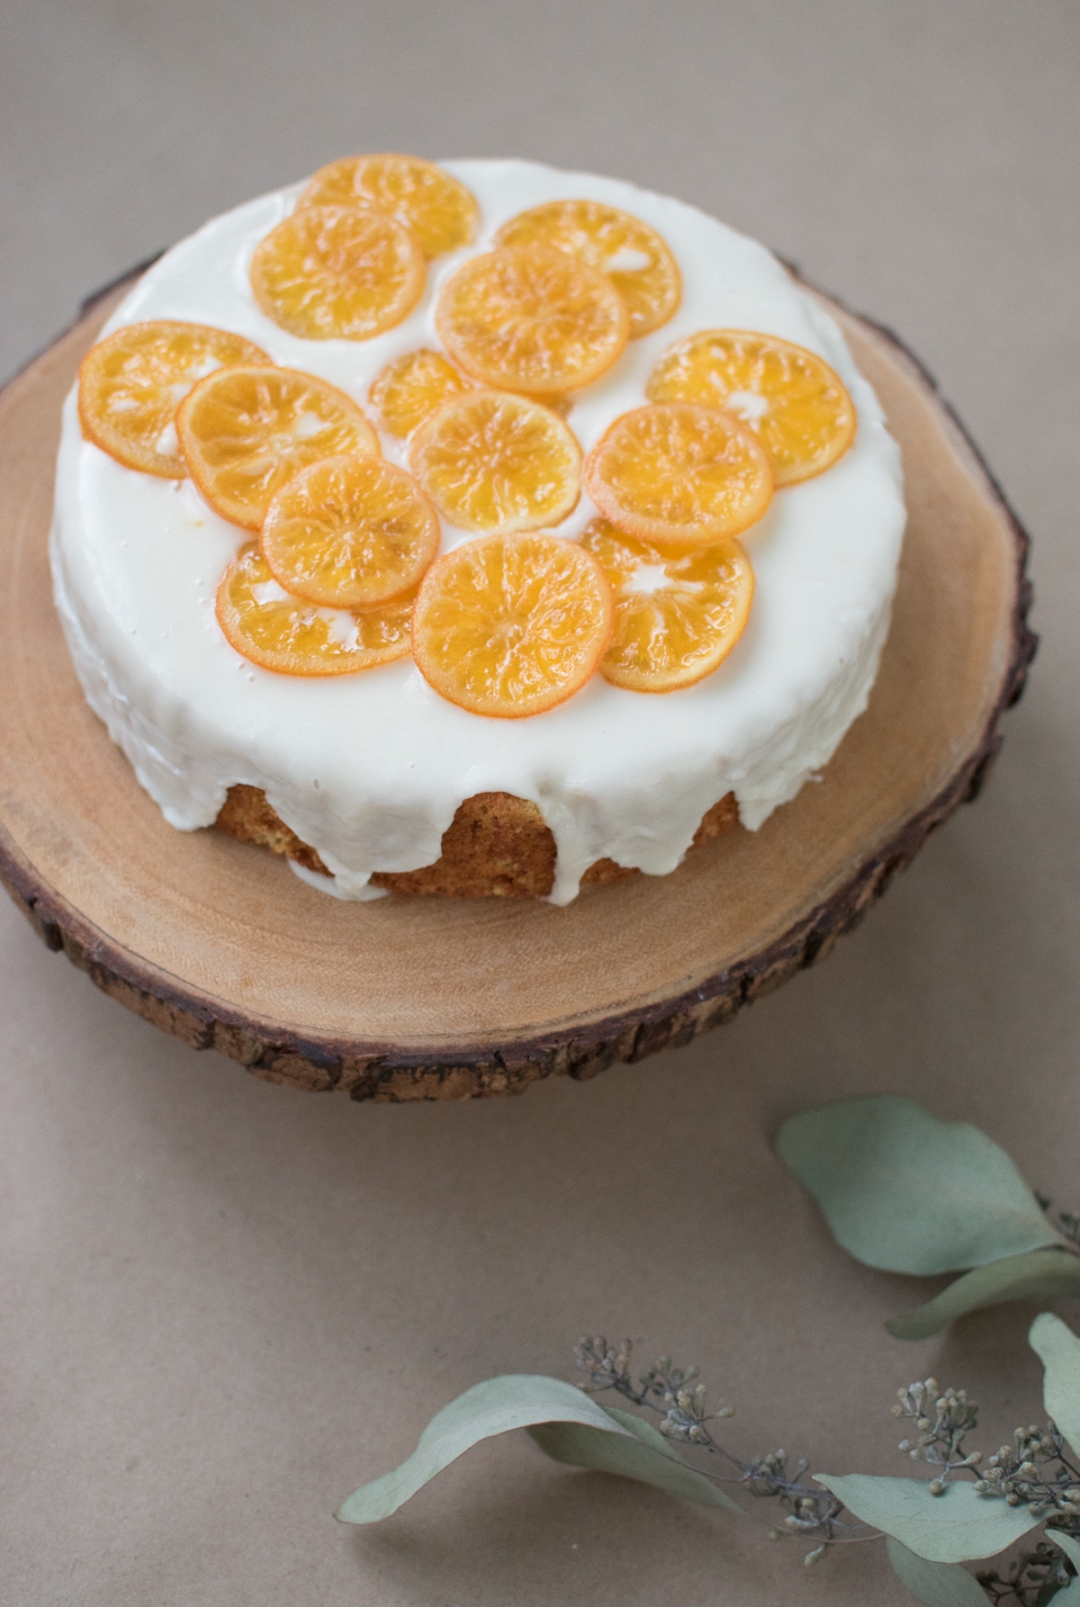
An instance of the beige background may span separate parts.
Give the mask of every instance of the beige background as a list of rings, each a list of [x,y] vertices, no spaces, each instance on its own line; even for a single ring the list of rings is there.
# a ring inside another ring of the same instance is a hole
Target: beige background
[[[10,371],[68,319],[80,295],[223,208],[352,149],[401,148],[436,156],[516,154],[618,174],[698,203],[797,260],[811,277],[900,331],[941,378],[1034,535],[1041,655],[988,792],[952,822],[837,954],[699,1045],[582,1084],[541,1084],[520,1101],[448,1107],[370,1107],[264,1086],[225,1060],[198,1057],[108,1002],[0,905],[3,1204],[0,1596],[7,1602],[119,1607],[450,1607],[901,1602],[875,1548],[856,1548],[804,1576],[801,1550],[631,1486],[549,1465],[523,1437],[479,1449],[383,1527],[349,1532],[329,1516],[344,1495],[406,1454],[430,1414],[461,1389],[498,1370],[568,1371],[570,1345],[585,1326],[694,1360],[739,1409],[728,1439],[746,1455],[785,1443],[826,1471],[904,1471],[887,1405],[895,1385],[931,1369],[985,1401],[987,1444],[1037,1413],[1036,1372],[1025,1349],[1026,1309],[970,1319],[945,1340],[905,1347],[884,1335],[881,1318],[919,1298],[919,1286],[858,1269],[836,1250],[767,1147],[778,1118],[838,1092],[906,1089],[945,1115],[970,1117],[1007,1144],[1036,1185],[1077,1209],[1077,1075],[1077,511],[1080,7],[1057,0],[893,0],[889,5],[545,0],[456,4],[7,0],[0,21],[0,116],[3,120],[0,370]]]

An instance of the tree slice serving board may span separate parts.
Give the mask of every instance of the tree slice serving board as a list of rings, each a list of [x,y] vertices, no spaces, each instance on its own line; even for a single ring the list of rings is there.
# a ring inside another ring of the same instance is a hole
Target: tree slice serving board
[[[103,323],[131,279],[88,302],[76,324],[6,387],[0,409],[0,877],[49,947],[62,950],[109,995],[194,1048],[216,1048],[270,1081],[376,1099],[455,1098],[511,1092],[554,1072],[585,1079],[607,1066],[687,1042],[826,954],[959,803],[975,796],[1000,743],[998,717],[1019,696],[1036,641],[1027,626],[1026,536],[933,381],[890,333],[826,300],[880,398],[902,450],[910,515],[891,630],[868,711],[856,721],[817,785],[808,785],[754,834],[740,830],[694,851],[676,872],[587,890],[566,909],[528,900],[404,898],[345,904],[305,886],[279,859],[208,830],[185,835],[169,827],[83,700],[52,605],[47,548],[61,401]]]

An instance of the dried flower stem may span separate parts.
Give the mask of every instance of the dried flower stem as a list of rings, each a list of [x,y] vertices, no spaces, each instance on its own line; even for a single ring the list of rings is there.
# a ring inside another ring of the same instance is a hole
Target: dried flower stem
[[[817,1563],[830,1545],[880,1538],[879,1532],[853,1518],[836,1496],[815,1483],[802,1481],[809,1463],[800,1458],[789,1474],[787,1452],[782,1448],[744,1463],[714,1437],[709,1424],[734,1416],[734,1408],[722,1404],[714,1413],[706,1410],[707,1390],[697,1380],[698,1368],[677,1369],[669,1357],[662,1357],[634,1382],[630,1372],[632,1345],[629,1340],[615,1348],[602,1337],[583,1338],[575,1350],[575,1360],[589,1381],[582,1387],[592,1394],[612,1390],[634,1405],[660,1416],[659,1431],[672,1440],[689,1444],[722,1459],[733,1471],[727,1474],[701,1469],[718,1483],[737,1484],[753,1497],[777,1499],[782,1513],[783,1530],[765,1518],[776,1539],[795,1534],[818,1543],[805,1559],[808,1566]]]
[[[931,1377],[900,1390],[892,1415],[913,1421],[918,1435],[900,1441],[899,1450],[936,1470],[929,1491],[937,1496],[955,1475],[970,1477],[979,1495],[1014,1506],[1027,1503],[1032,1514],[1047,1523],[1047,1539],[1020,1555],[1003,1574],[993,1570],[975,1575],[993,1604],[1015,1600],[1022,1607],[1040,1607],[1075,1577],[1062,1552],[1051,1544],[1055,1529],[1080,1538],[1080,1469],[1071,1460],[1054,1423],[1016,1428],[1012,1445],[1005,1445],[987,1459],[984,1473],[982,1452],[967,1450],[966,1438],[978,1425],[978,1407],[963,1390],[943,1389]],[[744,1463],[716,1439],[709,1425],[735,1415],[732,1407],[722,1404],[714,1413],[706,1410],[707,1390],[698,1380],[698,1368],[679,1369],[665,1355],[634,1382],[630,1369],[632,1346],[628,1339],[618,1348],[599,1337],[583,1338],[575,1350],[575,1360],[588,1379],[581,1387],[592,1394],[611,1390],[636,1407],[658,1414],[661,1434],[720,1458],[732,1471],[699,1470],[718,1483],[736,1484],[755,1497],[777,1500],[783,1516],[781,1529],[765,1518],[775,1539],[795,1534],[816,1543],[804,1560],[808,1567],[817,1563],[833,1545],[882,1539],[880,1532],[854,1518],[835,1495],[813,1482],[802,1482],[809,1463],[801,1458],[789,1472],[787,1451],[780,1449]]]

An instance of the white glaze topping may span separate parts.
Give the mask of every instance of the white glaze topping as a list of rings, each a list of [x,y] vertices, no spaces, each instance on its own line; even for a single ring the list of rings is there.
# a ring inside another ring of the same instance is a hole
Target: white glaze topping
[[[324,859],[339,897],[378,896],[366,883],[374,871],[404,871],[432,863],[459,803],[478,792],[503,791],[537,802],[559,849],[552,902],[571,901],[586,867],[603,856],[656,875],[676,868],[707,808],[733,790],[744,826],[754,830],[824,765],[867,701],[887,629],[904,522],[899,453],[836,325],[798,288],[766,249],[688,206],[617,181],[519,162],[444,162],[475,193],[482,212],[477,245],[430,263],[424,297],[408,319],[389,333],[364,342],[302,340],[287,334],[258,310],[247,279],[254,246],[292,209],[301,185],[255,200],[207,224],[147,271],[105,329],[160,316],[210,324],[251,338],[277,362],[321,375],[354,397],[378,424],[367,398],[371,381],[390,359],[421,346],[438,347],[432,312],[440,284],[466,257],[487,249],[497,228],[522,209],[561,197],[596,199],[632,212],[662,233],[683,275],[683,304],[667,325],[630,345],[610,373],[578,395],[569,422],[586,453],[616,416],[644,403],[645,380],[660,354],[675,340],[706,327],[741,327],[773,333],[819,353],[840,373],[858,409],[854,447],[825,475],[778,492],[766,516],[743,538],[758,582],[748,627],[726,663],[695,686],[668,694],[640,694],[613,687],[598,676],[566,704],[532,719],[504,720],[476,716],[439,698],[408,659],[349,676],[315,679],[277,675],[246,662],[225,641],[214,614],[215,589],[226,562],[249,537],[208,508],[189,481],[173,482],[125,468],[81,437],[74,391],[65,404],[52,549],[57,604],[85,695],[171,824],[187,831],[212,824],[232,783],[260,786],[282,819]],[[596,510],[585,496],[558,533],[577,536]],[[404,464],[404,443],[379,433],[386,459]],[[443,522],[443,551],[471,538]]]

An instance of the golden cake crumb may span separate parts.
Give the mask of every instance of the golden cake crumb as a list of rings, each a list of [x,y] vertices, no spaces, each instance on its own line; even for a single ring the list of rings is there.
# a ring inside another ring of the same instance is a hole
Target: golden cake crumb
[[[546,896],[554,884],[556,842],[535,803],[498,791],[476,795],[462,802],[442,839],[440,859],[414,871],[374,873],[370,884],[396,893],[470,897],[503,896],[515,897]],[[328,874],[318,854],[283,823],[261,789],[248,785],[233,785],[216,820],[216,828],[235,838],[286,856],[312,872]],[[734,793],[728,793],[705,813],[692,841],[693,848],[738,827],[738,811]],[[601,858],[583,874],[583,885],[597,885],[640,873]]]

